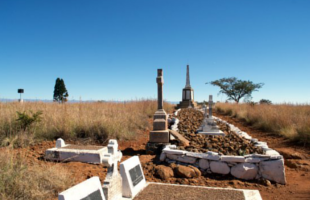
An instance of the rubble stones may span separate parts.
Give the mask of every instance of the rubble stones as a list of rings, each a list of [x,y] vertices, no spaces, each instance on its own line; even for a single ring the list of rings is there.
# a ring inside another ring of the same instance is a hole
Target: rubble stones
[[[190,165],[188,166],[179,165],[174,168],[174,172],[176,177],[185,178],[196,178],[200,176],[201,176],[201,174],[200,170],[195,167],[194,167]]]
[[[173,170],[169,167],[162,165],[160,165],[156,167],[156,172],[155,172],[157,176],[161,178],[163,180],[167,180],[172,177],[174,176],[174,174]]]

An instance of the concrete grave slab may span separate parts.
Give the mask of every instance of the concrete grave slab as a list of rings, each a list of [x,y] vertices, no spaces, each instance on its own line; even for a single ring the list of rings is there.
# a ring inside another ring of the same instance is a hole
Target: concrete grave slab
[[[156,199],[156,196],[161,197],[165,196],[165,199],[180,200],[185,200],[189,199],[188,194],[198,194],[200,199],[206,199],[229,200],[236,200],[234,199],[243,200],[263,200],[258,190],[237,189],[227,188],[209,187],[199,186],[181,185],[177,184],[157,183],[148,183],[147,187],[133,199],[136,200],[147,199],[148,195],[149,196]],[[170,191],[177,191],[177,194],[172,192]],[[191,198],[192,199],[195,197],[191,196]]]
[[[61,192],[58,196],[58,200],[105,200],[105,197],[103,193],[99,177],[93,177],[91,178],[86,180],[72,187],[65,191]]]
[[[132,198],[138,194],[146,185],[145,177],[143,171],[142,167],[138,156],[133,156],[120,164],[120,171],[122,178],[122,191],[123,197]]]
[[[98,164],[102,163],[103,154],[107,152],[107,147],[101,146],[91,146],[75,145],[65,144],[63,140],[58,139],[56,143],[56,147],[55,148],[47,149],[45,152],[45,159],[47,160],[65,162],[80,162]]]

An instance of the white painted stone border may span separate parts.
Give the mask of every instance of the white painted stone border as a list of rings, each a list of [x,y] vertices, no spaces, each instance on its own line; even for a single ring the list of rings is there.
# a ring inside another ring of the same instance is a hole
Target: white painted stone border
[[[281,184],[286,184],[284,161],[283,157],[276,151],[268,147],[267,142],[261,142],[242,131],[237,127],[217,117],[213,116],[214,120],[225,125],[229,126],[231,132],[236,135],[252,142],[256,146],[262,147],[264,154],[252,154],[241,156],[219,155],[218,153],[210,151],[206,153],[198,153],[181,150],[177,150],[175,145],[168,145],[164,148],[160,157],[160,160],[170,163],[174,162],[186,165],[192,165],[198,167],[202,171],[206,171],[209,173],[230,174],[238,178],[247,180],[264,178]]]

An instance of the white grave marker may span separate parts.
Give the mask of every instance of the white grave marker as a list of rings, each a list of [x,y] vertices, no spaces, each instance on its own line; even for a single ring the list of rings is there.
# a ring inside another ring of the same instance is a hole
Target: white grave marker
[[[61,192],[58,196],[58,200],[105,200],[105,198],[102,189],[99,177],[96,176],[86,180],[72,187],[65,191]]]
[[[138,156],[133,156],[120,164],[120,171],[122,178],[122,191],[123,197],[132,198],[140,192],[146,185],[146,183],[142,167]]]

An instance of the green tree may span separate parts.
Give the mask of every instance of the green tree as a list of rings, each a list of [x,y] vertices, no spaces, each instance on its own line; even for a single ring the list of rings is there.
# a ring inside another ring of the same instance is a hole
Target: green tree
[[[228,78],[224,78],[220,79],[210,82],[211,85],[220,87],[221,90],[218,92],[228,96],[228,100],[233,100],[237,103],[239,103],[240,99],[244,97],[247,98],[251,98],[251,95],[253,91],[258,91],[263,85],[263,83],[260,83],[256,84],[251,81],[248,81],[240,80],[235,77],[232,77]],[[208,83],[205,84],[209,84],[209,81]]]
[[[272,103],[273,102],[267,99],[262,99],[258,102],[261,104],[266,104],[271,105]]]
[[[67,101],[67,98],[69,95],[64,82],[63,79],[57,78],[56,81],[54,89],[54,95],[53,97],[54,101],[61,103],[63,103]]]

